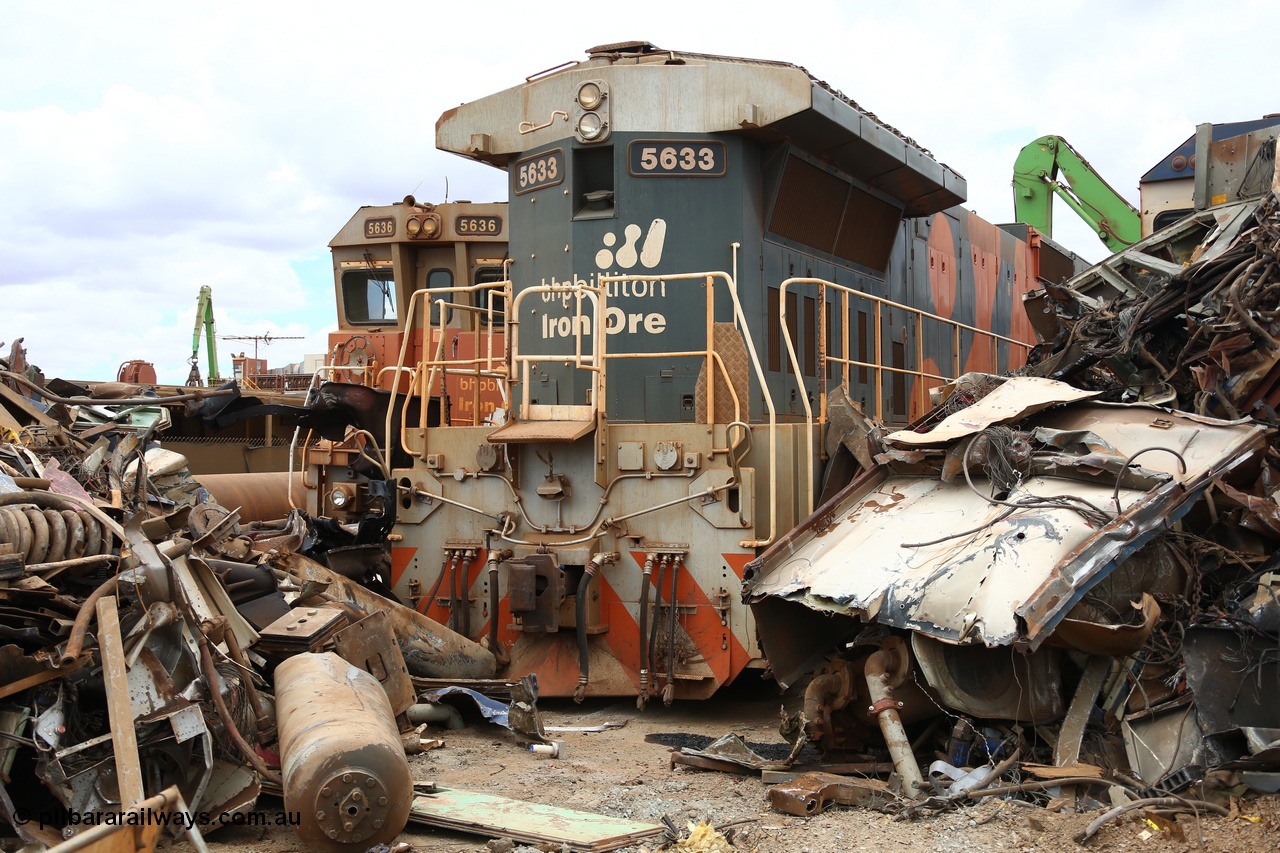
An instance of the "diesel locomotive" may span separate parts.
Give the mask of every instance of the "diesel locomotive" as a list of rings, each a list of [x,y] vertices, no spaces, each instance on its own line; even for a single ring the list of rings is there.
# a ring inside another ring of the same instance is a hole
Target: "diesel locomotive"
[[[1081,262],[1025,226],[996,227],[963,208],[965,180],[918,144],[796,65],[668,51],[634,41],[591,48],[586,60],[539,73],[511,88],[449,110],[437,122],[437,147],[508,172],[508,203],[399,204],[361,209],[332,242],[340,327],[331,340],[333,379],[367,385],[378,397],[376,425],[308,450],[309,511],[346,522],[390,512],[391,585],[399,599],[494,649],[512,677],[535,672],[543,695],[702,698],[765,662],[740,588],[745,564],[812,512],[830,468],[825,433],[836,400],[888,423],[904,423],[929,410],[929,390],[966,371],[1004,371],[1022,364],[1033,334],[1021,297],[1044,281],[1064,281]]]

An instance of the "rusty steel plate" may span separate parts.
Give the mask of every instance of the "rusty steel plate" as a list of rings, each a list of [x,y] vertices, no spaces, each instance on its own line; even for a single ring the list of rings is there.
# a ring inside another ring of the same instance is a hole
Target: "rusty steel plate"
[[[333,635],[334,648],[340,657],[371,674],[381,683],[390,701],[394,715],[400,714],[416,702],[416,694],[402,653],[396,641],[386,613],[378,611],[339,631]]]
[[[297,607],[260,631],[260,647],[308,649],[316,652],[339,630],[347,624],[347,617],[344,611],[335,607]]]

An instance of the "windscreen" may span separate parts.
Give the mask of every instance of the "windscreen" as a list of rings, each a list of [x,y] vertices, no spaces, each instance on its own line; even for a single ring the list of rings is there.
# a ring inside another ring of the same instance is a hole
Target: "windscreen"
[[[342,276],[343,303],[347,321],[354,324],[392,324],[396,322],[395,285],[391,270],[365,270],[346,270]]]

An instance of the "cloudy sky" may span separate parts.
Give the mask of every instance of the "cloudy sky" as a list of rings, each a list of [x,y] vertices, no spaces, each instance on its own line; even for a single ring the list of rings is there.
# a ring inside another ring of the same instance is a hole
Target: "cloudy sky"
[[[673,49],[791,61],[805,67],[922,143],[969,181],[969,206],[996,223],[1012,219],[1011,166],[1020,147],[1043,133],[1062,134],[1135,204],[1138,176],[1206,121],[1235,121],[1277,112],[1275,69],[1260,46],[1280,22],[1280,3],[1240,0],[1215,8],[1192,2],[856,2],[695,2],[591,3],[279,2],[161,3],[9,2],[0,11],[0,342],[24,336],[30,358],[50,376],[104,380],[131,357],[154,361],[163,383],[185,380],[198,288],[212,286],[218,334],[304,336],[260,349],[274,366],[323,350],[335,317],[327,242],[361,204],[389,203],[411,192],[426,200],[464,199],[504,200],[503,173],[434,150],[434,123],[444,109],[514,85],[533,73],[583,56],[591,45],[640,38]],[[1106,255],[1100,244],[1061,207],[1054,237],[1092,260]],[[220,340],[222,372],[230,373],[230,353],[253,345]]]

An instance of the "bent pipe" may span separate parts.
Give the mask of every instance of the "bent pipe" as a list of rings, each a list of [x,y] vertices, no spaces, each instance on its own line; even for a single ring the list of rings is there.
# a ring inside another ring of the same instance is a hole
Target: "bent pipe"
[[[454,631],[458,630],[458,562],[462,562],[462,551],[454,551],[449,560],[449,630]]]
[[[575,704],[584,701],[586,689],[589,681],[589,640],[587,632],[587,602],[589,587],[592,580],[604,564],[612,562],[616,558],[616,554],[598,553],[591,558],[584,568],[583,574],[578,584],[575,605],[576,637],[578,646],[580,675],[574,695]]]
[[[487,561],[487,566],[489,581],[489,613],[490,617],[488,635],[490,651],[500,654],[500,646],[498,636],[498,618],[500,599],[498,580],[498,565],[511,557],[513,553],[510,549],[503,549],[498,551],[491,551]]]
[[[641,582],[639,619],[637,624],[639,635],[639,650],[640,660],[639,685],[637,699],[637,709],[642,711],[647,703],[650,660],[648,653],[648,642],[647,629],[649,614],[649,592],[656,555],[648,552],[644,565]]]
[[[414,725],[434,723],[441,723],[449,730],[457,730],[465,728],[466,724],[460,712],[453,706],[442,702],[438,704],[420,703],[410,706],[405,712],[406,719]]]
[[[906,652],[883,648],[867,657],[864,673],[872,704],[868,712],[877,719],[895,768],[902,782],[904,796],[913,800],[921,795],[923,779],[897,709],[902,704],[893,698],[892,690],[896,686],[890,674],[897,668],[898,655]]]
[[[216,710],[225,730],[248,763],[264,778],[278,785],[284,786],[280,776],[269,769],[255,750],[247,743],[230,713],[219,688],[220,680],[209,649],[209,634],[227,633],[225,617],[217,617],[202,624],[199,640],[200,667]]]
[[[470,569],[475,557],[475,551],[467,549],[459,570],[460,604],[461,610],[460,615],[459,632],[470,640],[471,635],[470,628],[471,609],[470,604]]]
[[[59,666],[67,666],[73,663],[80,655],[89,623],[94,616],[97,601],[103,597],[114,592],[119,577],[114,575],[105,581],[84,600],[73,623],[67,642],[59,662]]]
[[[460,627],[460,615],[458,611],[458,571],[462,554],[461,550],[454,552],[450,565],[450,584],[449,613],[447,626],[450,630],[459,631]]]
[[[677,600],[677,583],[680,570],[683,566],[683,557],[677,554],[673,560],[670,582],[669,601],[670,608],[669,618],[666,674],[663,692],[663,701],[665,706],[670,706],[674,700],[675,680],[674,672],[675,658],[675,634],[677,626],[678,609]]]
[[[415,602],[424,612],[429,609],[436,596],[449,569],[449,564],[453,551],[446,550],[444,559],[439,573],[430,591],[425,599],[426,603],[422,605]]]
[[[844,679],[837,673],[828,673],[814,676],[805,690],[803,700],[803,712],[810,725],[824,725],[828,719],[827,710],[836,706],[845,688]]]
[[[257,690],[253,678],[253,670],[250,663],[236,639],[234,631],[223,630],[223,639],[228,647],[229,654],[244,672],[242,679],[255,715],[258,737],[269,743],[275,739],[276,734],[273,708],[264,700]]]
[[[657,683],[656,656],[657,648],[656,644],[658,631],[664,582],[668,566],[671,561],[670,555],[663,555],[660,560],[658,572],[654,587],[654,599],[649,631],[648,658],[651,664],[653,685],[656,689]]]

